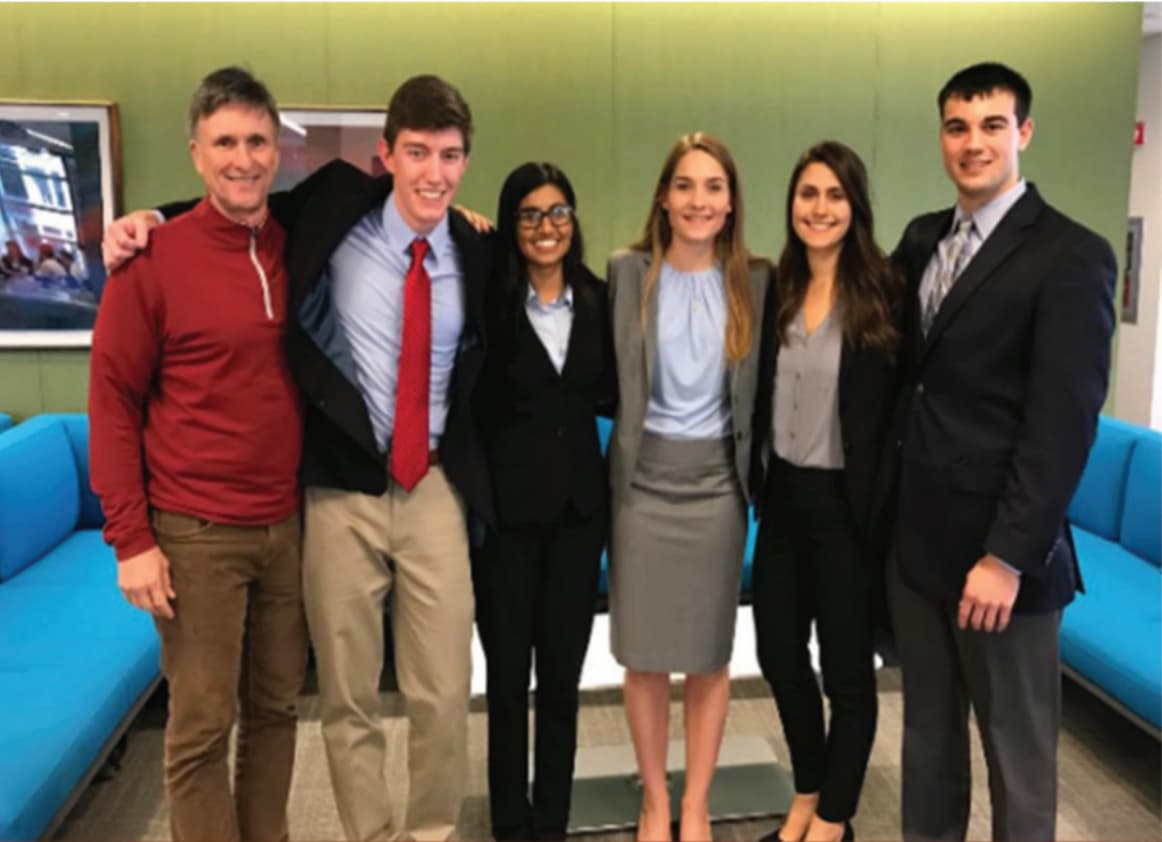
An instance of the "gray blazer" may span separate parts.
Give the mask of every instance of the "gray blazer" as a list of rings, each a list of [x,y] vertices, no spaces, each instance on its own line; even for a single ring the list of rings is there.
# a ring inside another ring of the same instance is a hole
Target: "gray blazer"
[[[649,268],[650,255],[642,251],[622,249],[610,256],[607,271],[619,391],[619,401],[610,441],[609,452],[613,505],[615,510],[632,481],[649,401],[656,354],[657,285],[653,290],[648,304],[646,333],[643,337],[640,313],[641,290]],[[752,415],[757,385],[759,334],[765,296],[772,271],[769,261],[756,257],[750,265],[750,286],[753,321],[752,346],[746,357],[730,368],[730,389],[735,445],[735,466],[742,493],[749,498],[749,481]]]

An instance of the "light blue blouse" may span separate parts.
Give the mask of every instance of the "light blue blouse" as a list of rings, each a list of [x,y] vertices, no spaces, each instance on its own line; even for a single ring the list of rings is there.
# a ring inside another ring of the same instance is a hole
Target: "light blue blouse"
[[[644,425],[649,432],[671,439],[711,439],[730,435],[732,422],[725,351],[727,308],[724,280],[721,265],[699,272],[681,272],[663,262],[657,288],[657,353],[649,403]]]
[[[554,301],[548,304],[542,303],[533,287],[529,283],[526,301],[526,312],[533,328],[558,373],[562,372],[566,360],[573,319],[573,288],[566,284],[561,295]]]

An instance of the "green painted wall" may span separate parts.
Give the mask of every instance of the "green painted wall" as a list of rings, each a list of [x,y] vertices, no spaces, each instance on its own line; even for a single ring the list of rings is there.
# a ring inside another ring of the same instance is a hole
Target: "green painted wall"
[[[500,181],[510,168],[528,158],[561,163],[577,187],[591,265],[601,272],[608,251],[638,235],[663,156],[679,132],[703,128],[729,142],[744,178],[749,246],[773,257],[782,245],[780,209],[791,165],[804,148],[825,136],[843,140],[862,154],[871,171],[881,242],[889,250],[912,214],[950,204],[954,196],[939,161],[935,93],[953,71],[986,58],[1004,61],[1023,71],[1033,85],[1036,134],[1022,168],[1052,203],[1105,235],[1119,251],[1125,235],[1140,36],[1140,4],[642,4],[620,3],[538,4],[2,4],[6,34],[0,69],[0,98],[109,99],[120,104],[124,199],[130,208],[201,192],[186,153],[183,123],[187,99],[203,73],[226,63],[246,63],[266,81],[284,105],[379,105],[407,75],[434,71],[456,82],[472,105],[478,128],[471,164],[460,194],[462,202],[493,214]],[[0,350],[0,409],[18,415],[84,408],[87,389],[87,352]]]

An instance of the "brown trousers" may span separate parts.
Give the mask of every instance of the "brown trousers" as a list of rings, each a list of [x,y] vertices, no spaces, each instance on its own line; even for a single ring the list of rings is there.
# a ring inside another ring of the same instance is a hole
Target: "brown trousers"
[[[246,527],[220,525],[190,516],[155,510],[151,521],[160,548],[169,560],[175,596],[175,619],[155,621],[161,638],[162,668],[169,684],[169,717],[166,725],[164,774],[174,842],[265,842],[288,839],[286,805],[292,775],[296,730],[296,700],[305,674],[307,641],[301,582],[301,521],[298,514],[272,526]],[[227,755],[230,732],[237,719],[238,726],[233,793],[230,785]]]

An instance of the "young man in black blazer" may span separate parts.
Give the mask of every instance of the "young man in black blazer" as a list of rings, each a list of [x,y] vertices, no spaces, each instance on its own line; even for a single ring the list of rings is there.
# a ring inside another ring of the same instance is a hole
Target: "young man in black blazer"
[[[980,725],[989,773],[994,839],[1053,839],[1055,831],[1057,738],[1060,719],[1060,679],[1057,638],[1060,613],[1082,586],[1065,512],[1085,464],[1108,385],[1116,266],[1111,248],[1102,238],[1053,209],[1019,173],[1019,155],[1032,140],[1031,90],[1021,75],[1000,64],[978,64],[955,74],[939,93],[941,144],[945,169],[958,190],[956,207],[918,217],[908,225],[894,256],[907,277],[903,382],[893,439],[900,463],[894,557],[887,585],[903,675],[902,826],[905,839],[964,839],[970,807],[968,710],[971,704]]]
[[[468,162],[473,125],[468,105],[454,87],[434,76],[416,76],[395,90],[377,154],[389,174],[377,179],[342,161],[332,161],[289,192],[271,196],[271,212],[287,229],[286,263],[290,286],[288,364],[307,401],[301,480],[305,490],[303,557],[304,600],[316,657],[322,729],[341,823],[349,840],[390,838],[395,834],[384,774],[386,742],[380,723],[379,679],[384,659],[383,608],[389,592],[393,592],[392,615],[396,673],[409,717],[409,802],[401,833],[416,840],[443,840],[454,836],[466,779],[467,721],[474,609],[465,509],[492,521],[491,487],[470,406],[485,350],[484,291],[493,249],[458,213],[447,213]],[[136,214],[104,238],[106,264],[145,244],[149,217]],[[189,208],[183,203],[162,208],[167,217]]]

